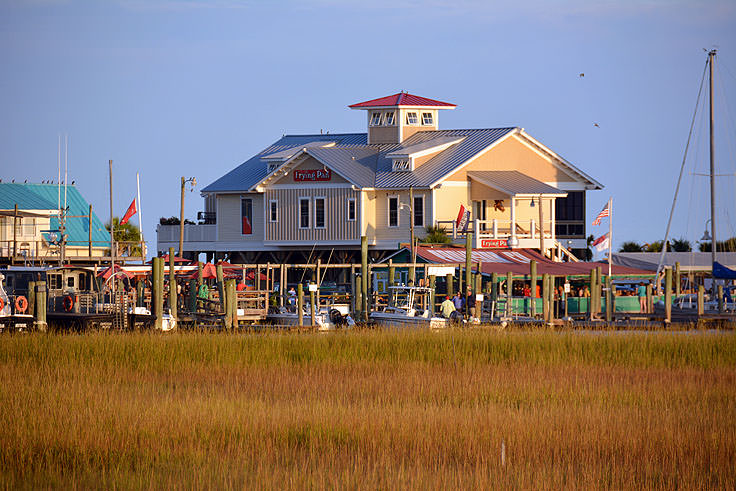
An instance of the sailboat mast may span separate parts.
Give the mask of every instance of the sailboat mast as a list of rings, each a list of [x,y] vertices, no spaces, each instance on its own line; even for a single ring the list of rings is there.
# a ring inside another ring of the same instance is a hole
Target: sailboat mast
[[[716,263],[716,254],[717,244],[715,208],[716,210],[715,175],[714,152],[714,117],[713,110],[714,106],[713,95],[713,66],[716,50],[714,49],[708,52],[709,62],[709,89],[710,95],[709,99],[710,113],[710,168],[711,212],[712,242],[712,263]]]

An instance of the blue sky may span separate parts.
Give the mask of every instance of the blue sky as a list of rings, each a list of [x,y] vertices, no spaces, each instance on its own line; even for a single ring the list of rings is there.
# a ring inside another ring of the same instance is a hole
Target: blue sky
[[[627,240],[650,242],[663,236],[706,56],[703,49],[717,46],[717,139],[719,174],[736,173],[736,1],[526,1],[514,5],[476,0],[436,1],[387,0],[245,1],[110,0],[105,2],[49,0],[21,1],[3,0],[0,4],[0,110],[0,179],[35,182],[56,177],[58,134],[70,135],[69,175],[105,222],[109,218],[107,160],[114,159],[114,207],[121,216],[135,195],[135,173],[140,172],[145,237],[153,249],[159,216],[179,215],[179,176],[195,176],[201,189],[284,134],[364,131],[364,113],[346,108],[352,103],[402,91],[456,103],[458,109],[441,113],[441,128],[520,126],[607,187],[588,194],[588,224],[611,195],[614,199],[614,247]],[[699,118],[673,226],[673,235],[695,241],[702,235],[708,211],[707,178],[695,174],[707,171],[707,119]],[[736,236],[736,177],[718,177],[719,236]],[[194,218],[204,206],[198,192],[187,193],[187,217]],[[589,227],[587,232],[601,235],[608,226]]]

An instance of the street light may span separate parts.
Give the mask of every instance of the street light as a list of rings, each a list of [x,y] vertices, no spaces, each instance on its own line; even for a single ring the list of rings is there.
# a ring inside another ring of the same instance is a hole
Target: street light
[[[183,258],[183,248],[184,226],[184,208],[185,186],[187,182],[191,183],[191,187],[190,191],[192,191],[196,185],[196,178],[194,177],[188,178],[188,179],[183,176],[181,178],[181,196],[180,219],[180,225],[179,248],[179,256]]]
[[[712,238],[708,230],[708,223],[712,220],[710,219],[706,220],[705,229],[703,236],[700,240],[702,242],[712,241]]]

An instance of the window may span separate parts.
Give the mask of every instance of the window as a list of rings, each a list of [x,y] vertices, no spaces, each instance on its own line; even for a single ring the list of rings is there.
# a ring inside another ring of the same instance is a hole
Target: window
[[[418,120],[417,113],[415,112],[407,112],[406,117],[406,124],[410,125],[414,125],[418,124]]]
[[[388,126],[392,126],[395,125],[395,118],[394,120],[395,115],[394,112],[388,112],[385,114],[384,125]]]
[[[86,274],[80,274],[79,277],[79,290],[81,291],[85,291],[89,289],[88,282],[88,278]]]
[[[272,223],[278,222],[278,201],[276,200],[270,200],[269,203],[269,221]]]
[[[372,126],[376,126],[380,125],[381,119],[381,113],[379,112],[373,112],[371,116],[370,125]]]
[[[252,203],[252,199],[248,198],[241,198],[241,218],[242,224],[241,235],[252,235],[252,225],[253,213],[252,215],[253,208]]]
[[[412,171],[411,164],[411,159],[395,159],[393,161],[392,170],[396,172],[407,171]]]
[[[415,227],[424,227],[424,196],[414,196],[413,201],[413,223]]]
[[[314,224],[315,228],[319,229],[323,229],[326,227],[325,216],[326,199],[323,197],[314,197]]]
[[[585,196],[584,191],[568,191],[567,197],[563,198],[557,198],[555,201],[555,232],[558,237],[585,237]]]
[[[74,288],[75,285],[75,281],[74,276],[69,276],[67,279],[67,287],[72,288]]]
[[[354,198],[349,198],[347,201],[347,220],[350,221],[355,221],[356,219],[356,199]]]
[[[51,289],[61,289],[62,287],[62,275],[60,274],[50,274],[48,275],[49,287]]]
[[[268,162],[268,173],[270,173],[272,172],[281,165],[282,162],[278,161],[274,161],[276,162]]]
[[[299,198],[299,229],[305,229],[310,228],[310,198],[306,197],[301,197],[303,198]]]
[[[423,112],[422,115],[422,125],[433,125],[433,116],[431,112]]]
[[[399,227],[399,201],[397,196],[389,196],[388,199],[388,227]]]

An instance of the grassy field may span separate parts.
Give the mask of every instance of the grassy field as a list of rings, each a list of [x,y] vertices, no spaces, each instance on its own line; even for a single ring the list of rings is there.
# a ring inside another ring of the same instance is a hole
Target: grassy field
[[[375,488],[567,488],[734,489],[736,485],[736,335],[693,332],[682,334],[536,333],[471,330],[440,332],[356,332],[325,335],[307,334],[41,335],[0,337],[0,487],[62,487]]]

